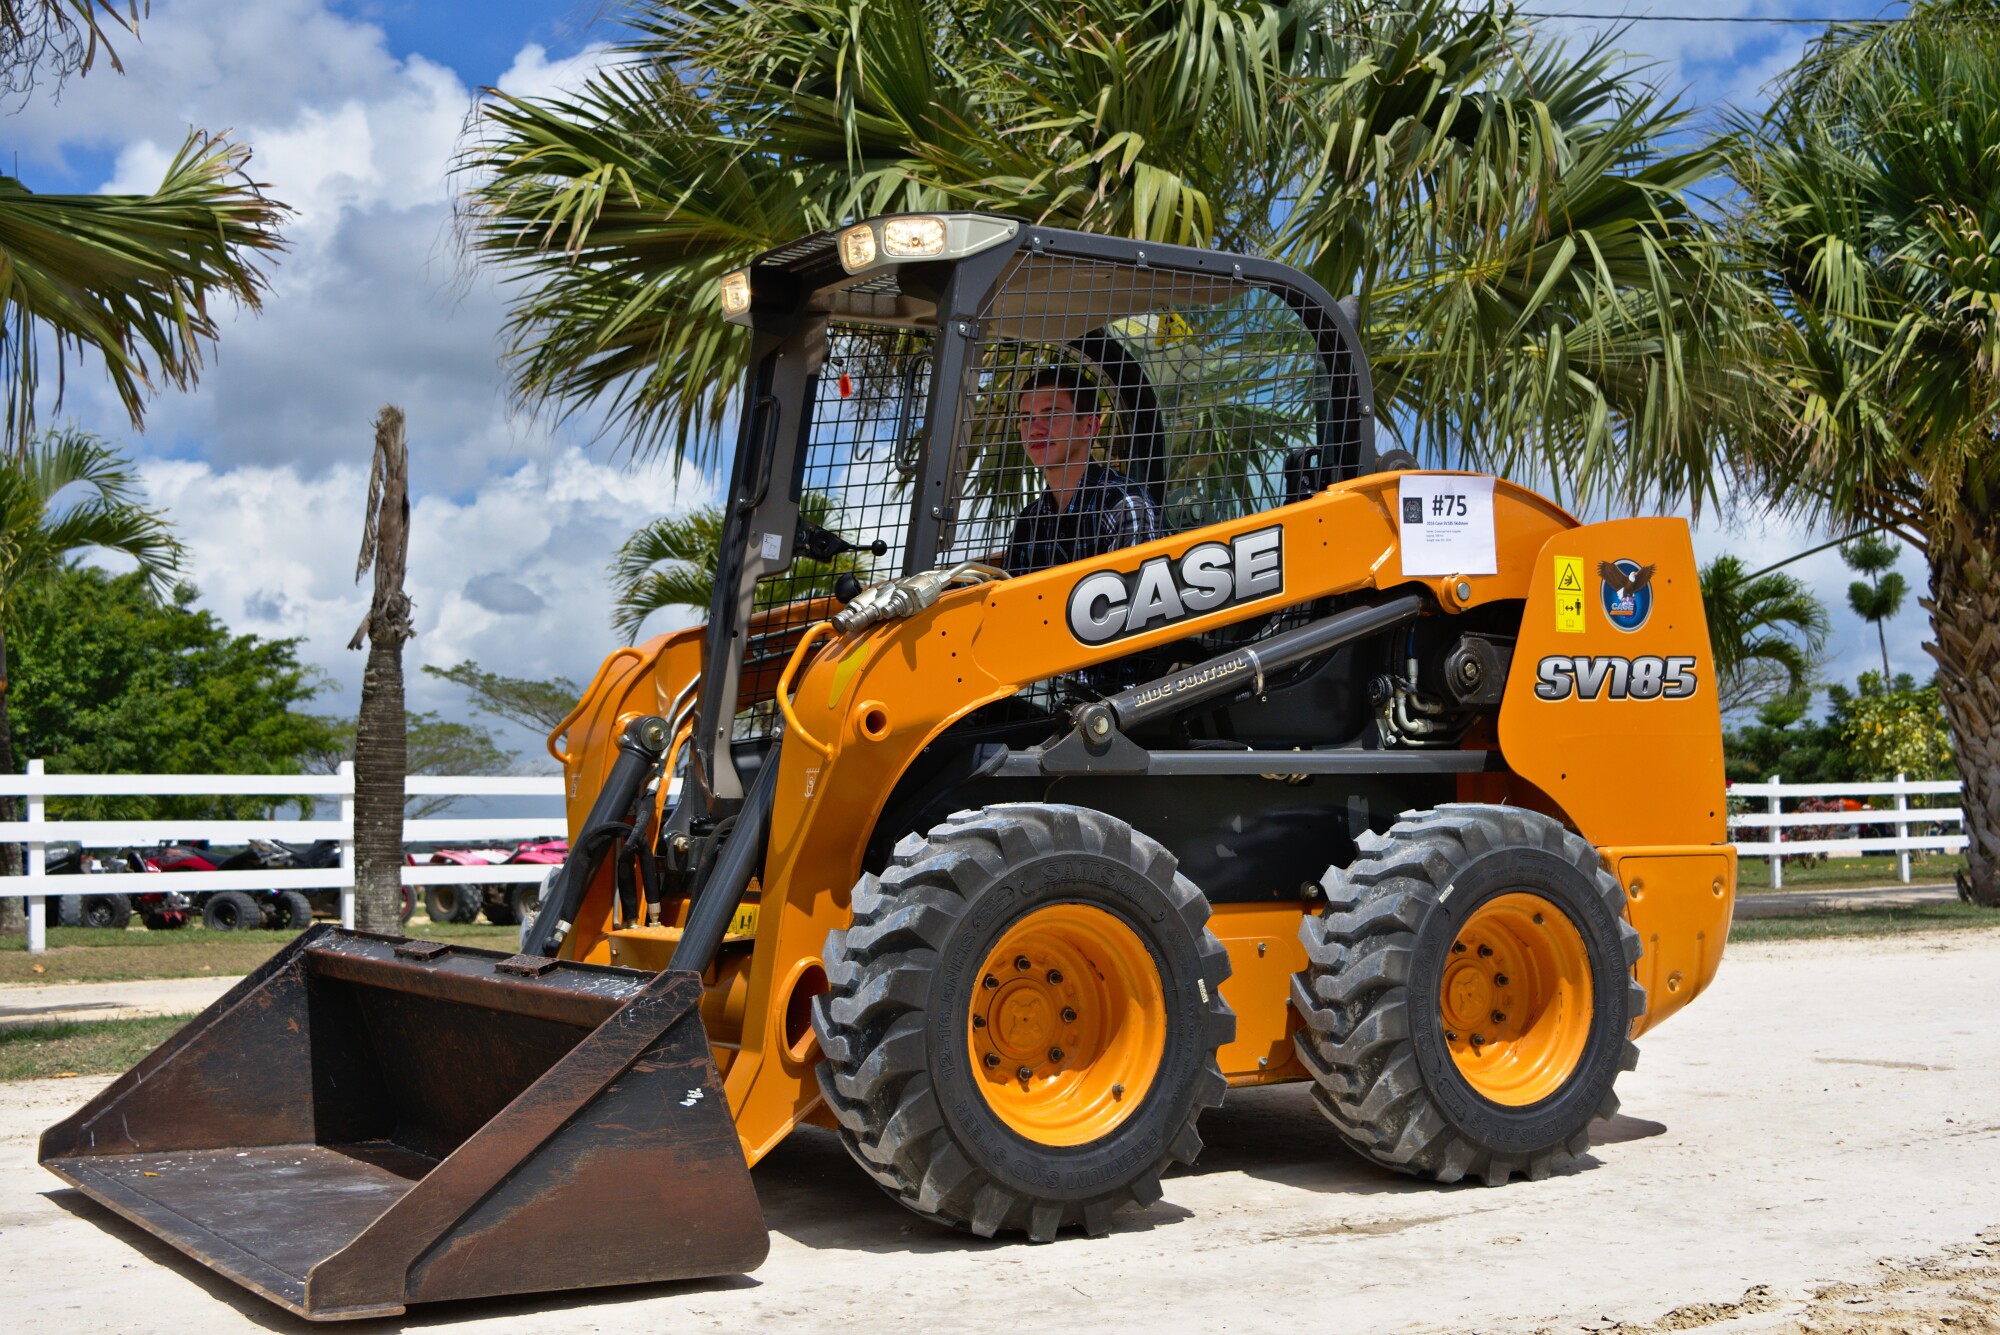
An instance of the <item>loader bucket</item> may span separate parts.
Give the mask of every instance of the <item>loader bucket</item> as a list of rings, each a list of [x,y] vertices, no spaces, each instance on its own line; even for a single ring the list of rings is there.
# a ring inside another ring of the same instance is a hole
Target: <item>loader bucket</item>
[[[306,933],[40,1140],[40,1162],[90,1197],[236,1282],[309,1319],[391,1316],[415,1302],[732,1274],[753,1270],[767,1255],[767,1233],[700,1020],[701,979],[691,972],[645,973],[322,928]]]

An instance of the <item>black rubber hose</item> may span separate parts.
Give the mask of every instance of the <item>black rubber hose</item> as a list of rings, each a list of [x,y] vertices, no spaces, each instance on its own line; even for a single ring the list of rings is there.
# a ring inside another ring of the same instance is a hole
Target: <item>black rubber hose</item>
[[[712,962],[752,877],[761,867],[768,840],[770,816],[774,800],[782,739],[769,748],[738,816],[733,834],[723,845],[704,886],[697,889],[682,936],[668,967],[703,973]]]
[[[665,746],[665,722],[651,715],[631,720],[618,740],[619,753],[590,810],[582,836],[573,844],[523,945],[522,954],[554,956],[611,842],[631,829],[625,819]]]

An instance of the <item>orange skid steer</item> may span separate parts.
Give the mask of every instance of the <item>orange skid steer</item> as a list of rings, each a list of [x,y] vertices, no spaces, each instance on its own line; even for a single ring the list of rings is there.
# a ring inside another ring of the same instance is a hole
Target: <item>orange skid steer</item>
[[[1643,1034],[1701,993],[1719,967],[1736,881],[1725,832],[1715,674],[1686,526],[1657,518],[1586,524],[1495,477],[1429,470],[1374,443],[1375,401],[1353,315],[1297,270],[1249,258],[952,214],[884,217],[786,245],[720,281],[716,300],[750,350],[720,568],[706,624],[612,654],[551,742],[570,792],[570,851],[515,954],[316,928],[42,1139],[42,1162],[96,1200],[251,1289],[313,1319],[385,1315],[419,1301],[745,1272],[767,1252],[749,1169],[802,1124],[827,1126],[889,1196],[940,1226],[1047,1241],[1155,1201],[1202,1147],[1197,1121],[1233,1087],[1308,1082],[1336,1143],[1387,1170],[1440,1181],[1539,1179],[1581,1156]]]

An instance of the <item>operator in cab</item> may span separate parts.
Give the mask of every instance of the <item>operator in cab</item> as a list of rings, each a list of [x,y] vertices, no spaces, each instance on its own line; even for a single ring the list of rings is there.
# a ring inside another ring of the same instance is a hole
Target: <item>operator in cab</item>
[[[1017,515],[1002,563],[1010,574],[1019,575],[1086,558],[1165,535],[1159,507],[1142,486],[1114,468],[1090,457],[1102,424],[1098,387],[1073,367],[1055,365],[1035,373],[1021,393],[1020,435],[1028,458],[1041,471],[1046,489]]]

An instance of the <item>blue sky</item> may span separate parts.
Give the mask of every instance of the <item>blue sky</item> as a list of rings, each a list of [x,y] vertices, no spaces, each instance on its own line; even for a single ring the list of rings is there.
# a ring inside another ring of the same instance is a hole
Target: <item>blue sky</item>
[[[189,124],[228,130],[255,148],[254,174],[297,210],[263,315],[233,317],[197,391],[154,400],[143,436],[132,432],[93,363],[71,367],[64,416],[126,444],[142,460],[154,498],[182,522],[205,603],[240,631],[305,637],[305,653],[339,689],[323,707],[353,708],[361,658],[343,649],[365,603],[351,577],[372,413],[389,400],[410,415],[417,502],[411,581],[420,633],[408,651],[412,666],[473,658],[500,672],[587,678],[611,643],[604,569],[617,540],[650,515],[707,499],[704,480],[629,467],[584,424],[563,429],[515,411],[507,400],[498,360],[504,304],[490,277],[469,270],[453,245],[448,168],[476,89],[492,84],[535,95],[581,79],[609,28],[596,5],[494,0],[153,0],[138,41],[122,39],[123,77],[102,68],[0,121],[22,175],[34,189],[84,191],[149,189]],[[1812,29],[1728,23],[1633,23],[1619,44],[1706,118],[1726,104],[1760,106],[1760,89],[1795,58]],[[1707,516],[1696,535],[1703,554],[1730,549],[1759,565],[1810,545],[1813,538],[1759,515]],[[1845,678],[1879,660],[1873,634],[1845,612],[1846,572],[1831,552],[1797,567],[1833,606],[1839,630],[1829,671]],[[1874,13],[1851,0],[1661,0],[1629,11],[1721,16]],[[1915,599],[1890,630],[1896,668],[1927,674]],[[412,673],[412,707],[462,713],[455,690]],[[1535,11],[1626,12],[1623,0],[1536,0]],[[1538,19],[1540,29],[1583,37],[1605,23]],[[1906,555],[1903,571],[1921,588],[1921,567]]]

